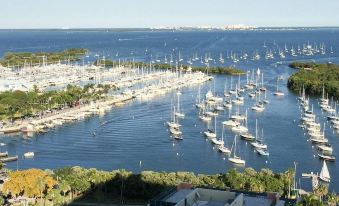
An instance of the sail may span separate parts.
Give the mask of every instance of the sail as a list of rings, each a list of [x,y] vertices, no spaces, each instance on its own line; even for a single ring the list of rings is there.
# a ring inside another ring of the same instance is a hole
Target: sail
[[[324,160],[322,169],[320,173],[320,178],[325,179],[330,179],[330,175],[328,170],[326,162]]]
[[[207,100],[208,99],[214,96],[213,95],[213,94],[211,90],[209,90],[206,94],[205,96]]]

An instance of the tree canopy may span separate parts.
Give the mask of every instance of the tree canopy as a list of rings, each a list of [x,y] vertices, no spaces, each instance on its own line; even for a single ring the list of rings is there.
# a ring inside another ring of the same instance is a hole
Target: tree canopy
[[[288,88],[296,92],[300,91],[303,85],[307,94],[314,95],[321,95],[323,86],[327,94],[328,92],[329,97],[333,97],[337,99],[339,98],[339,65],[331,64],[325,64],[303,63],[293,63],[293,65],[298,65],[297,67],[301,69],[295,73],[290,76],[288,80]]]
[[[210,67],[196,66],[180,65],[179,64],[178,69],[182,69],[183,71],[187,71],[189,67],[191,68],[193,72],[198,71],[218,74],[235,75],[242,75],[246,74],[246,71],[232,67],[224,67],[220,66],[216,67]],[[111,60],[96,60],[93,64],[99,66],[97,65],[108,67],[117,66],[119,63]],[[176,69],[176,67],[177,66],[168,64],[162,63],[155,63],[151,64],[154,69],[164,69],[162,70]],[[120,62],[120,64],[121,65],[125,66],[144,67],[148,67],[151,65],[143,62]]]
[[[5,193],[9,193],[13,196],[17,196],[22,195],[28,197],[41,197],[51,191],[53,187],[57,182],[50,176],[45,172],[39,169],[29,169],[27,170],[17,171],[9,173],[9,180],[5,182],[3,186],[3,190]]]
[[[30,65],[34,66],[35,65],[42,65],[42,63],[49,64],[67,61],[78,61],[80,57],[81,56],[87,53],[87,50],[82,48],[71,48],[60,52],[38,52],[34,53],[30,52],[9,52],[5,53],[4,58],[0,60],[0,64],[5,67],[10,66],[21,67]]]

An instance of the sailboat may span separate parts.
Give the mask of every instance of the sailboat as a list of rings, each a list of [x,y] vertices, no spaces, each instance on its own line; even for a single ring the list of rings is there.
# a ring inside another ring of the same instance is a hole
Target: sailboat
[[[324,122],[323,131],[321,134],[319,131],[311,132],[309,132],[310,137],[310,141],[312,141],[314,143],[323,144],[328,142],[328,140],[325,136],[325,124]]]
[[[231,153],[231,150],[227,148],[224,144],[224,125],[223,124],[222,130],[222,134],[221,139],[223,143],[223,144],[221,144],[218,148],[219,152],[229,154]]]
[[[258,95],[258,98],[256,98],[257,100],[256,104],[252,107],[250,108],[253,110],[257,112],[263,112],[265,109],[263,102],[260,101],[260,92]]]
[[[264,98],[263,103],[265,104],[269,104],[270,102],[267,98],[266,93],[266,89],[264,93]]]
[[[267,145],[262,143],[261,141],[261,146],[259,147],[255,147],[256,152],[260,155],[265,156],[269,156],[269,153],[267,149]],[[262,140],[263,138],[263,131],[262,133]]]
[[[267,145],[263,143],[263,142],[262,138],[261,140],[259,140],[258,135],[257,122],[257,118],[256,121],[256,136],[255,134],[256,141],[250,144],[257,149],[258,148],[263,149],[267,149]]]
[[[320,173],[319,178],[321,180],[325,182],[328,182],[329,183],[331,178],[329,172],[326,162],[327,161],[323,161],[323,166]]]
[[[228,158],[229,161],[236,164],[245,165],[245,160],[241,159],[241,157],[236,155],[236,135],[234,138],[234,142],[232,148],[231,147],[231,152],[234,152],[230,155],[232,156]]]
[[[175,129],[179,130],[177,129],[179,129],[181,125],[180,124],[176,122],[175,111],[175,107],[173,107],[173,113],[171,113],[171,121],[169,122],[167,122],[168,127]]]
[[[204,135],[209,138],[213,138],[212,139],[217,137],[216,132],[216,116],[215,119],[214,124],[215,122],[214,129],[214,133],[212,130],[208,129],[208,130],[204,132]]]
[[[217,138],[213,138],[211,139],[212,143],[216,144],[217,145],[223,145],[224,143],[223,139],[221,139],[223,138],[219,139],[216,137]],[[216,116],[215,118],[215,135],[216,133]]]
[[[244,124],[245,121],[246,125],[246,126],[244,125],[238,124],[235,126],[231,128],[231,131],[235,133],[240,134],[246,133],[248,132],[247,123],[247,111],[246,109],[246,114],[243,122],[242,123]]]
[[[197,103],[195,105],[196,107],[201,109],[204,105],[203,104],[201,101],[201,89],[199,84],[198,96],[197,99]]]
[[[252,134],[247,131],[246,133],[240,134],[240,136],[243,140],[250,141],[254,141],[255,139],[255,138]],[[247,124],[247,121],[246,122]]]
[[[277,91],[273,93],[274,95],[279,96],[284,96],[284,93],[278,90],[278,84],[279,78],[277,78],[276,90]]]
[[[211,121],[211,117],[207,115],[205,111],[206,109],[206,107],[204,103],[201,104],[203,104],[202,108],[200,108],[199,112],[200,116],[199,114],[199,119],[205,122]]]
[[[261,86],[260,91],[266,91],[266,86],[265,88],[263,80],[264,76],[263,78],[263,73],[261,73]]]
[[[180,118],[184,118],[185,116],[185,114],[184,113],[180,111],[180,100],[181,92],[177,92],[177,112],[175,112],[175,115]]]

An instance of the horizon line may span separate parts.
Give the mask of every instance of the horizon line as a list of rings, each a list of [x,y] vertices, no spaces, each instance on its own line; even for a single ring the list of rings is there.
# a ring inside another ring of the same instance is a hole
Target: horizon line
[[[220,29],[225,28],[228,26],[234,26],[232,25],[226,25],[224,26],[162,26],[142,27],[41,27],[21,28],[0,28],[0,30],[66,30],[87,29],[149,29],[164,30],[168,30],[176,28],[197,29],[205,30],[208,29]],[[339,26],[248,26],[251,28],[244,28],[226,29],[229,30],[245,30],[269,28],[275,29],[284,28],[339,28]],[[249,25],[245,25],[243,26],[247,26]]]

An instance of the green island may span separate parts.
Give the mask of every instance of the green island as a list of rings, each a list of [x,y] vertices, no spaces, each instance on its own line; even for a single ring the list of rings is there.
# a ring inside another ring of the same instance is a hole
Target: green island
[[[302,87],[304,86],[306,93],[312,95],[318,95],[322,94],[323,86],[330,97],[337,99],[339,98],[339,65],[333,64],[318,64],[311,62],[301,63],[303,62],[294,62],[289,65],[292,68],[296,68],[300,70],[290,76],[288,80],[288,85],[287,83],[288,88],[295,92],[299,92]]]
[[[281,173],[274,173],[268,169],[263,169],[256,171],[251,168],[246,168],[242,173],[235,169],[231,169],[227,172],[213,175],[195,174],[191,172],[165,172],[143,171],[139,174],[135,174],[125,170],[104,171],[93,168],[88,169],[77,166],[73,167],[68,167],[52,170],[31,169],[15,171],[3,170],[7,175],[7,180],[3,183],[2,190],[0,197],[0,205],[6,198],[22,196],[28,198],[33,198],[35,204],[44,203],[44,205],[65,205],[65,203],[99,203],[132,204],[145,205],[152,198],[165,190],[173,187],[182,182],[189,183],[197,187],[205,187],[219,189],[223,190],[228,188],[242,191],[263,192],[270,192],[274,191],[279,193],[283,196],[288,196],[293,183],[294,170],[290,169]],[[338,197],[334,194],[329,194],[326,187],[320,186],[314,193],[306,196],[303,202],[297,203],[300,205],[308,205],[306,201],[316,202],[316,205],[324,205],[319,201],[325,198],[329,201],[338,201]]]
[[[200,71],[200,72],[217,74],[236,75],[245,75],[246,71],[239,69],[231,67],[209,67],[209,68],[201,66],[195,66],[181,65],[178,67],[184,71],[187,71],[191,67],[191,71],[195,72]],[[115,66],[119,64],[119,62],[114,61],[110,60],[96,60],[93,65],[99,65],[109,67]],[[175,65],[166,64],[162,63],[152,63],[152,67],[156,69],[166,70],[175,69],[177,69]],[[121,65],[126,66],[144,67],[148,67],[151,65],[143,62],[120,62],[120,66]]]
[[[26,65],[42,65],[43,63],[48,64],[53,64],[55,63],[68,61],[69,62],[79,61],[81,56],[86,54],[88,50],[81,48],[71,48],[60,52],[38,52],[34,53],[32,52],[7,52],[1,60],[0,58],[0,64],[4,67],[22,67]]]
[[[0,120],[11,120],[34,116],[44,111],[52,109],[57,109],[57,110],[69,107],[72,107],[80,103],[87,103],[93,100],[97,100],[105,97],[105,95],[112,89],[117,89],[110,85],[102,85],[86,84],[83,88],[78,86],[72,85],[68,85],[65,90],[57,91],[52,91],[40,92],[35,85],[33,90],[28,92],[18,91],[7,91],[0,94]]]

